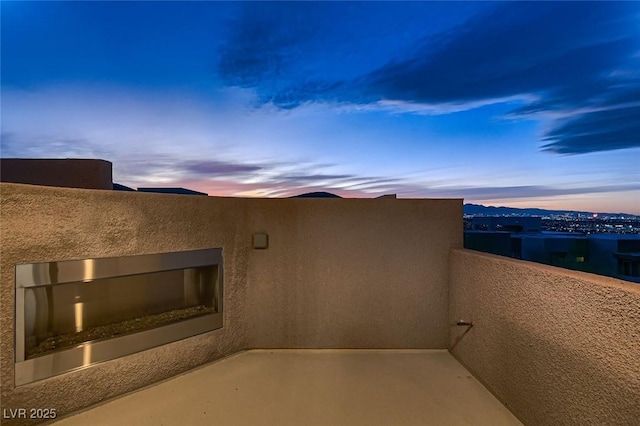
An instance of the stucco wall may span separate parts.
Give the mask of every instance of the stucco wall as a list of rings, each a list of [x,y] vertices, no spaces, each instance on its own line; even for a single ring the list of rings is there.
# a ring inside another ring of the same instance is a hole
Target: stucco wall
[[[389,198],[385,199],[322,199],[256,200],[252,202],[248,227],[254,232],[266,232],[269,236],[269,249],[252,251],[248,264],[249,287],[247,305],[249,318],[248,337],[251,348],[445,348],[447,343],[448,275],[448,253],[450,248],[462,246],[462,200],[414,200]]]
[[[243,225],[247,205],[238,199],[72,189],[10,184],[1,184],[0,318],[1,322],[0,369],[2,392],[2,408],[56,408],[61,415],[180,373],[196,366],[237,351],[246,346],[246,333],[243,310],[246,287],[246,256],[249,242]],[[83,370],[14,388],[13,363],[14,265],[18,263],[141,254],[205,248],[224,247],[224,328],[95,366]],[[3,425],[13,423],[3,418]]]
[[[640,416],[640,285],[619,280],[465,250],[455,250],[451,252],[450,297],[450,351],[466,366],[517,416],[527,425],[637,425]],[[453,325],[458,319],[472,320],[475,325],[463,336],[464,328]]]
[[[242,349],[259,347],[444,348],[447,342],[448,250],[462,245],[462,200],[240,199],[60,188],[2,183],[0,187],[0,230],[0,372],[2,408],[54,408],[62,415],[149,384]],[[222,329],[17,388],[13,386],[14,265],[22,263],[129,255],[207,248],[222,247],[224,251],[224,325]],[[269,233],[269,249],[251,250],[251,235],[256,232]]]

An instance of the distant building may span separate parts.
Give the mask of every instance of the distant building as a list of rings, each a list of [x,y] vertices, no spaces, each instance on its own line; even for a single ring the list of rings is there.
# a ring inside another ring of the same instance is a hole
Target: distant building
[[[208,196],[208,194],[201,192],[179,187],[144,187],[142,188],[138,188],[137,191],[142,192],[160,193],[167,194],[195,195]]]
[[[92,159],[36,159],[14,158],[1,158],[0,163],[0,181],[12,183],[77,188],[112,190],[112,163],[106,160]]]
[[[135,193],[135,189],[117,183],[113,183],[113,190],[120,191],[134,191]]]
[[[470,249],[504,256],[515,257],[513,254],[511,239],[511,233],[504,231],[480,231],[473,230],[464,232],[464,247]]]
[[[640,283],[640,234],[589,234],[581,232],[563,232],[541,231],[541,217],[506,217],[471,217],[471,226],[464,230],[464,247],[470,249],[576,270],[604,275]]]
[[[541,217],[533,216],[528,217],[512,216],[477,216],[472,218],[471,222],[473,230],[498,231],[519,232],[532,233],[541,232],[542,228],[542,221]]]
[[[521,241],[519,258],[523,259],[565,268],[586,271],[588,267],[587,264],[589,258],[587,237],[584,235],[553,233],[539,233],[519,236],[514,237]]]
[[[588,239],[590,256],[590,263],[595,273],[612,276],[635,282],[640,283],[640,235],[610,234],[598,234],[596,235],[590,235]]]

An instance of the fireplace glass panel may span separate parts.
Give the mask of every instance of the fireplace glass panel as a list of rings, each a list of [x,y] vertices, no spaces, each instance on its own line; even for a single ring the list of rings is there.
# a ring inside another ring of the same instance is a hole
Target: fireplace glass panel
[[[216,299],[218,280],[218,265],[197,267],[104,278],[60,284],[30,287],[25,289],[24,300],[25,305],[24,316],[25,358],[30,359],[45,354],[75,346],[84,342],[107,339],[154,328],[209,314],[217,313],[220,305]]]
[[[15,268],[15,385],[20,386],[174,342],[219,329],[223,327],[223,259],[222,247],[205,249],[140,255],[18,264]]]

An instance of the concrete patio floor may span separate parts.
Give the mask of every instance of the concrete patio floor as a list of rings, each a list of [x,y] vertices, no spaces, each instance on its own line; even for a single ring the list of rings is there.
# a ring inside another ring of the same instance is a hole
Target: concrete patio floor
[[[445,350],[249,350],[218,361],[56,422],[55,426],[116,425],[182,425],[252,425],[323,425],[445,425],[484,425],[493,426],[522,424],[477,380]]]

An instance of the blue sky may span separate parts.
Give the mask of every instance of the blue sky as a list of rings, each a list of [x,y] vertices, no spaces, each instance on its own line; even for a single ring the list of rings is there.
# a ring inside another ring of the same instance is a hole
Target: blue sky
[[[349,197],[372,197],[395,192],[399,197],[464,198],[465,202],[525,207],[640,213],[640,2],[293,2],[2,2],[2,123],[1,157],[52,158],[102,158],[114,162],[114,181],[131,186],[183,186],[216,195],[279,197],[323,189]]]

